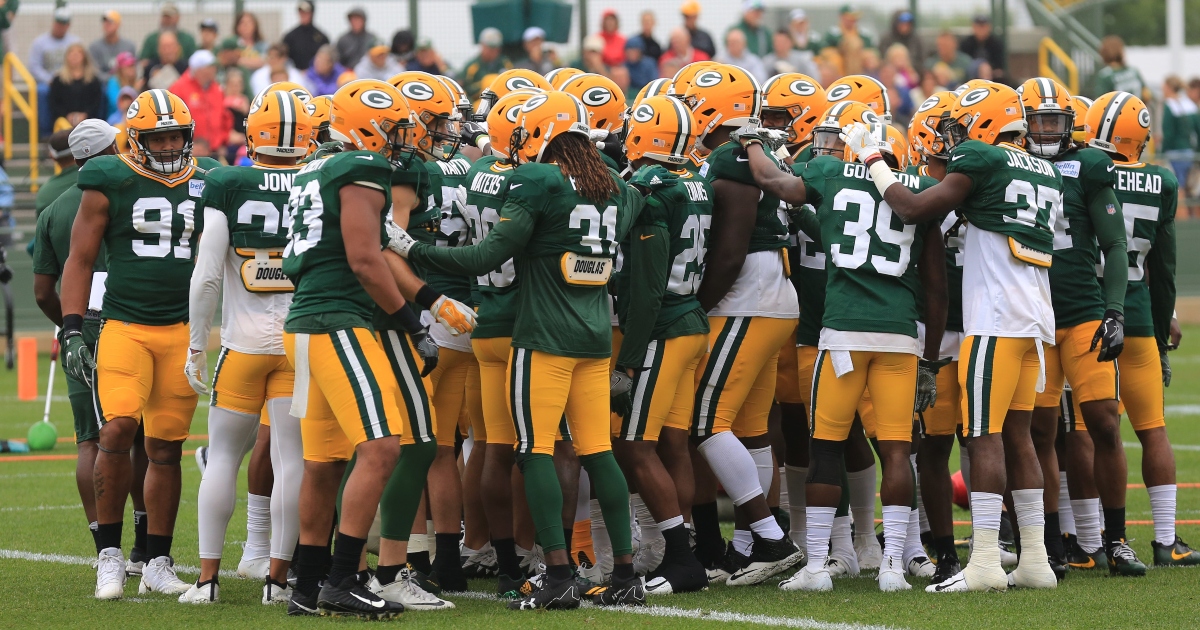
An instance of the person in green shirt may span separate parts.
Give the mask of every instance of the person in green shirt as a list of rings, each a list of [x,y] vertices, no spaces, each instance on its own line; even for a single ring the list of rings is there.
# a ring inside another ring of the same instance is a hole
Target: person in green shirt
[[[839,23],[829,29],[822,43],[821,48],[831,48],[840,49],[843,40],[852,35],[861,41],[861,46],[856,46],[855,49],[875,49],[875,44],[871,36],[858,27],[861,13],[848,4],[840,6],[838,13]]]
[[[158,45],[159,35],[166,30],[174,32],[182,49],[181,59],[188,59],[196,49],[196,43],[194,38],[189,32],[179,29],[180,11],[173,2],[167,2],[162,5],[160,16],[160,28],[149,33],[144,39],[140,50],[139,59],[144,62],[147,67],[158,63]]]
[[[1176,74],[1166,77],[1162,88],[1163,96],[1162,118],[1160,123],[1161,131],[1158,141],[1158,150],[1162,156],[1170,165],[1178,180],[1186,187],[1197,149],[1200,145],[1200,108],[1189,98],[1182,81]]]
[[[467,62],[459,76],[460,80],[468,97],[473,101],[478,98],[484,86],[483,82],[486,77],[493,76],[513,68],[512,62],[502,54],[503,36],[499,30],[493,27],[489,27],[480,32],[479,41],[480,47],[478,55]]]
[[[39,189],[35,199],[35,210],[38,215],[64,192],[75,185],[78,177],[79,167],[69,148],[69,137],[72,130],[61,130],[54,133],[49,140],[49,154],[61,170],[49,178]]]
[[[1105,65],[1095,73],[1092,79],[1091,97],[1096,98],[1108,93],[1116,91],[1128,92],[1146,101],[1152,96],[1141,74],[1136,68],[1127,65],[1125,61],[1125,45],[1120,35],[1108,35],[1101,40],[1099,51],[1100,57]]]
[[[762,0],[744,0],[742,19],[728,30],[739,30],[745,35],[746,49],[749,53],[757,57],[761,57],[768,54],[772,51],[772,33],[763,24],[765,9]]]

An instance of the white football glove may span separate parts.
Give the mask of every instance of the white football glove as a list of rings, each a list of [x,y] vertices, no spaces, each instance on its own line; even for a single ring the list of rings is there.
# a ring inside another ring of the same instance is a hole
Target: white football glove
[[[735,129],[730,134],[730,139],[744,147],[748,147],[750,144],[762,142],[761,133],[762,129],[757,124],[751,123]]]
[[[880,155],[879,141],[877,131],[873,129],[876,125],[869,127],[865,124],[860,122],[855,122],[843,128],[839,136],[859,162],[866,163],[871,157]]]
[[[436,320],[448,328],[450,333],[455,336],[473,331],[476,323],[476,314],[472,308],[443,294],[432,305],[431,312]]]
[[[184,372],[189,384],[197,394],[207,396],[210,392],[210,388],[205,382],[207,379],[207,356],[205,352],[189,349],[189,354],[184,367]]]
[[[385,227],[388,237],[388,248],[406,259],[410,251],[416,242],[405,230],[390,220],[385,222]]]

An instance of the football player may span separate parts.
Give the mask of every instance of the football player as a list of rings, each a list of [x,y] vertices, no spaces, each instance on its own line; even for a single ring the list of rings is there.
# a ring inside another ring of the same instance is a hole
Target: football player
[[[711,150],[699,174],[709,180],[714,190],[713,221],[703,277],[695,295],[710,318],[709,351],[698,368],[692,427],[693,440],[737,508],[735,536],[726,558],[729,585],[758,584],[798,563],[803,554],[784,533],[765,500],[777,472],[767,431],[768,417],[774,396],[778,352],[792,336],[799,313],[795,292],[787,278],[787,230],[778,198],[757,189],[740,146],[729,139],[730,132],[746,124],[759,124],[762,93],[753,75],[735,66],[719,64],[696,73],[682,100],[692,108],[699,130],[698,144]],[[713,510],[708,523],[696,521],[697,532],[717,529]],[[697,503],[715,498],[697,493]]]
[[[1129,253],[1128,286],[1125,298],[1125,349],[1116,360],[1121,385],[1120,394],[1142,448],[1142,474],[1149,495],[1156,536],[1152,543],[1155,566],[1192,566],[1200,564],[1200,555],[1181,540],[1175,530],[1176,483],[1174,459],[1164,424],[1163,387],[1170,385],[1170,367],[1166,350],[1172,346],[1172,321],[1174,310],[1176,249],[1174,224],[1179,184],[1169,169],[1139,161],[1150,136],[1150,112],[1138,97],[1121,91],[1102,96],[1090,107],[1084,124],[1088,145],[1103,151],[1116,163],[1116,194],[1123,212]],[[1124,523],[1124,508],[1112,508],[1104,502],[1105,548],[1111,573],[1123,573],[1126,564],[1137,560],[1124,540],[1124,530],[1115,526]],[[1105,265],[1104,281],[1108,279],[1109,258]]]
[[[959,383],[965,393],[963,405],[964,430],[970,452],[974,552],[965,570],[944,582],[926,587],[929,592],[1006,589],[1010,585],[1052,588],[1057,584],[1044,546],[1043,482],[1029,430],[1035,394],[1044,380],[1043,345],[1054,343],[1054,322],[1047,271],[1052,259],[1053,234],[1049,219],[1062,203],[1062,178],[1053,165],[1016,145],[1028,128],[1019,94],[998,83],[967,90],[958,98],[944,132],[951,149],[948,172],[943,181],[917,194],[899,183],[879,154],[878,142],[865,126],[855,123],[843,131],[847,146],[869,170],[876,186],[893,211],[909,224],[942,217],[956,209],[971,225],[966,234],[963,288],[965,340],[959,357]],[[1006,576],[1000,562],[998,542],[1003,495],[1010,487],[1024,551],[1012,576]]]
[[[1067,572],[1058,515],[1058,463],[1055,449],[1064,379],[1071,384],[1072,396],[1094,445],[1094,490],[1098,490],[1105,509],[1114,508],[1105,524],[1108,531],[1123,532],[1127,468],[1120,433],[1120,418],[1117,399],[1117,373],[1112,360],[1120,355],[1124,344],[1124,304],[1127,273],[1120,265],[1106,266],[1103,284],[1095,277],[1099,256],[1125,261],[1126,245],[1123,214],[1113,189],[1116,179],[1113,162],[1101,150],[1074,147],[1071,140],[1074,114],[1067,89],[1053,80],[1039,77],[1024,82],[1020,91],[1030,129],[1024,144],[1030,153],[1052,161],[1063,176],[1063,202],[1058,208],[1063,213],[1055,218],[1055,262],[1049,273],[1056,328],[1056,343],[1045,350],[1046,387],[1035,400],[1032,428],[1045,483],[1046,526],[1045,538],[1052,568],[1060,578]],[[1145,568],[1130,551],[1116,554],[1122,575],[1143,575]],[[1077,496],[1091,504],[1094,515],[1097,494]],[[1094,545],[1083,549],[1089,556],[1101,550]]]
[[[798,73],[783,73],[770,78],[763,87],[762,127],[785,133],[783,143],[787,154],[781,159],[792,162],[806,162],[811,159],[812,131],[829,106],[824,88],[814,78]]]
[[[145,425],[145,444],[150,465],[145,482],[149,522],[145,565],[138,591],[179,595],[189,589],[176,575],[170,552],[180,493],[180,458],[197,400],[182,371],[186,357],[188,305],[187,284],[193,265],[193,235],[203,223],[194,211],[204,187],[201,170],[218,166],[214,160],[190,157],[194,122],[183,100],[165,90],[144,91],[129,108],[125,120],[132,150],[129,155],[103,156],[90,160],[80,172],[77,186],[84,191],[72,230],[71,253],[64,268],[62,293],[64,368],[79,380],[95,384],[101,426],[94,478],[100,548],[95,595],[98,599],[122,598],[126,573],[120,546],[124,508],[131,481],[130,452],[140,423]],[[108,272],[96,358],[92,358],[81,333],[93,279],[93,268],[102,240],[106,246]]]
[[[248,512],[260,507],[264,499],[271,514],[273,569],[267,572],[262,601],[266,604],[288,601],[287,572],[299,532],[298,498],[303,462],[299,420],[289,415],[294,373],[283,352],[283,322],[291,302],[293,285],[282,273],[282,251],[287,242],[285,211],[298,160],[309,151],[312,129],[305,105],[291,92],[269,88],[255,97],[246,119],[248,150],[255,164],[251,167],[222,167],[209,172],[199,206],[206,227],[191,280],[189,307],[190,353],[185,368],[186,378],[199,395],[210,395],[208,460],[197,496],[201,570],[198,581],[180,597],[180,603],[214,603],[220,598],[218,577],[226,530],[234,508],[238,468],[262,428],[274,436],[272,454],[273,485],[270,496],[248,495]],[[222,346],[211,385],[206,384],[206,352],[212,320],[223,293]],[[271,425],[262,427],[259,422],[264,406]]]
[[[508,182],[508,192],[497,223],[479,244],[463,248],[441,248],[419,243],[396,225],[387,226],[392,235],[390,248],[420,264],[454,274],[487,274],[512,257],[522,286],[517,295],[517,316],[513,331],[509,389],[517,437],[517,462],[522,470],[531,511],[548,567],[540,588],[508,605],[511,609],[576,608],[580,601],[579,587],[572,576],[562,526],[563,497],[552,457],[556,432],[565,410],[574,445],[602,504],[615,558],[611,587],[594,589],[593,601],[603,605],[644,603],[644,588],[633,571],[628,488],[610,447],[607,385],[611,345],[606,286],[618,241],[629,229],[641,206],[641,196],[627,187],[603,163],[589,139],[586,110],[574,96],[561,92],[532,95],[520,109],[520,126],[509,151],[523,161]],[[661,167],[644,170],[631,179],[633,187],[666,187],[676,179]]]
[[[533,71],[524,69],[511,69],[497,75],[490,85],[482,90],[472,119],[476,122],[484,122],[492,108],[499,99],[511,92],[524,89],[535,89],[545,91],[556,90],[561,83],[552,84],[545,78]],[[570,77],[583,73],[579,70],[565,68],[553,73],[556,81],[566,82]]]

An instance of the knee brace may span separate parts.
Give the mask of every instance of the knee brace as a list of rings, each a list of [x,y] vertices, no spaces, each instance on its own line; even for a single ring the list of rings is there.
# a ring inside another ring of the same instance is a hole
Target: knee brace
[[[810,463],[806,483],[813,483],[837,486],[841,486],[845,472],[845,460],[844,456],[845,442],[817,439],[810,439]]]

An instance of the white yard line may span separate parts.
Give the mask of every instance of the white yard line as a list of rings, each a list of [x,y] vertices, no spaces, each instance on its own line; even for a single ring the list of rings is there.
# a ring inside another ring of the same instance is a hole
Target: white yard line
[[[90,565],[97,559],[87,556],[76,556],[51,553],[49,554],[6,549],[0,549],[0,559],[23,560],[37,562],[77,565]],[[176,573],[193,574],[199,574],[199,568],[187,565],[175,564]],[[223,569],[219,573],[220,577],[237,578],[236,570]]]
[[[1171,446],[1174,451],[1200,451],[1200,445],[1178,444],[1172,444]],[[1141,449],[1142,447],[1141,443],[1135,441],[1131,442],[1127,441],[1122,443],[1125,448]]]
[[[82,509],[82,504],[71,504],[69,505],[53,505],[23,506],[9,506],[0,508],[0,512],[34,512],[60,510],[75,509]]]
[[[21,473],[0,475],[0,480],[33,478],[50,477],[75,477],[75,472],[71,472],[59,472],[37,473]]]
[[[1175,405],[1169,405],[1165,406],[1165,414],[1169,416],[1189,416],[1200,415],[1200,404],[1179,404]]]

